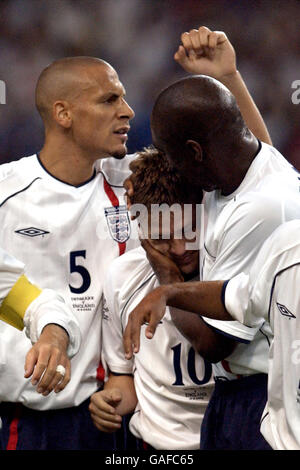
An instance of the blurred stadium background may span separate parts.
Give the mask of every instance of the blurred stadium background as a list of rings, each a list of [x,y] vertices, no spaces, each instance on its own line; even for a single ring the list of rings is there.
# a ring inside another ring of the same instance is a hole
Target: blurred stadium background
[[[171,82],[185,75],[173,59],[182,32],[205,25],[212,29],[225,31],[236,49],[239,68],[266,122],[275,146],[300,170],[300,106],[292,103],[292,82],[300,79],[300,2],[296,0],[95,0],[0,0],[0,79],[5,81],[7,89],[6,105],[0,105],[0,162],[6,162],[31,154],[40,149],[43,138],[42,124],[34,106],[34,90],[36,81],[41,70],[52,61],[63,56],[88,55],[103,58],[115,67],[127,91],[127,100],[136,112],[129,138],[129,151],[133,152],[150,143],[149,118],[153,102],[159,91]]]

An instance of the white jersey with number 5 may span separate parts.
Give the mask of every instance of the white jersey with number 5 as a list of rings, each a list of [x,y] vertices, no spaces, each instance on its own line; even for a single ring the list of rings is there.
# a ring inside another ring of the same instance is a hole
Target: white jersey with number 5
[[[0,324],[1,339],[0,354],[0,401],[18,402],[35,409],[65,408],[78,405],[96,391],[99,385],[96,379],[100,359],[101,311],[101,302],[104,277],[110,262],[129,248],[139,244],[137,237],[130,239],[130,222],[126,209],[122,184],[129,173],[128,164],[129,156],[122,160],[111,158],[96,162],[94,175],[89,181],[77,187],[65,183],[50,175],[43,166],[37,154],[12,163],[0,165],[0,246],[20,260],[27,266],[27,273],[31,280],[42,288],[51,288],[58,292],[71,308],[79,323],[82,339],[81,347],[78,353],[72,360],[72,372],[71,383],[58,395],[54,394],[44,397],[37,393],[28,380],[24,379],[23,363],[31,344],[24,332],[20,332],[3,323]]]
[[[198,449],[200,444],[200,428],[202,419],[213,388],[211,364],[206,362],[192,347],[188,341],[177,329],[173,323],[168,308],[152,340],[145,339],[145,327],[142,327],[140,351],[131,362],[125,359],[123,345],[123,333],[127,323],[129,314],[144,297],[159,284],[143,249],[140,247],[127,253],[113,262],[109,270],[104,289],[106,303],[103,314],[103,360],[112,372],[124,374],[133,373],[138,403],[130,423],[132,433],[157,449]]]
[[[261,421],[261,432],[272,447],[277,450],[300,450],[300,290],[300,220],[296,220],[285,223],[275,231],[263,246],[249,275],[240,274],[228,282],[225,293],[225,305],[230,314],[239,321],[257,330],[264,320],[270,322],[271,327],[274,337],[271,343],[269,358],[268,399]]]

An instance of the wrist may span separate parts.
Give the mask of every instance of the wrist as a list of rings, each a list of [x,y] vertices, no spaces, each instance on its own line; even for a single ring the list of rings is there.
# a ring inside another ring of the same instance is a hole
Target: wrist
[[[69,336],[67,332],[64,328],[57,324],[52,323],[54,324],[47,324],[43,329],[40,337],[49,341],[57,343],[58,346],[62,346],[67,350],[68,345],[69,341]]]
[[[240,82],[241,78],[240,72],[237,69],[232,72],[221,76],[218,79],[219,81],[228,88],[230,89],[236,84]]]
[[[160,284],[163,285],[179,282],[183,282],[184,279],[180,272],[168,271],[170,272],[165,272],[157,274]]]
[[[166,305],[169,305],[169,303],[172,303],[173,298],[176,294],[178,290],[177,289],[176,284],[172,284],[166,284],[158,288],[161,290],[161,293],[164,298]]]

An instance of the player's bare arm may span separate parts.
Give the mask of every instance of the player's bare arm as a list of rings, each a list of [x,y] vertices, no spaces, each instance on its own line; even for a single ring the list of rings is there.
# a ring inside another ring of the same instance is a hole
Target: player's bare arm
[[[30,339],[33,345],[26,356],[24,368],[25,368],[25,378],[32,377],[31,381],[33,386],[37,385],[37,391],[46,396],[53,390],[58,392],[65,388],[70,379],[70,363],[67,352],[70,342],[69,333],[61,326],[55,323],[57,309],[62,315],[59,321],[63,320],[67,323],[69,313],[64,304],[54,291],[48,289],[43,291],[37,286],[31,283],[23,273],[23,269],[20,263],[20,276],[17,280],[11,287],[9,291],[2,301],[0,311],[0,319],[21,331],[26,327],[26,333]],[[50,324],[49,319],[39,335],[38,323],[38,319],[43,317],[43,313],[52,312],[53,321]],[[6,270],[9,262],[13,265],[19,261],[8,258],[7,254],[5,258]],[[77,325],[74,331],[71,326],[72,333],[78,334]],[[77,352],[79,346],[79,342],[72,354]],[[65,312],[68,316],[63,316]]]
[[[132,412],[134,410],[137,403],[137,399],[134,386],[133,376],[127,375],[116,375],[110,374],[109,378],[105,385],[103,390],[95,393],[91,397],[89,408],[94,425],[101,431],[106,432],[114,432],[121,428],[122,420],[122,416]]]
[[[272,145],[271,139],[265,124],[261,115],[249,92],[243,79],[237,68],[235,50],[224,32],[220,31],[213,31],[202,25],[200,28],[191,30],[182,34],[181,39],[182,43],[175,54],[174,59],[188,72],[194,74],[201,74],[210,76],[218,80],[226,86],[231,92],[235,96],[243,117],[247,125],[254,135],[262,141],[268,144]]]
[[[132,355],[138,352],[140,347],[140,331],[143,324],[148,323],[144,333],[149,340],[154,336],[156,328],[160,321],[163,317],[167,306],[172,307],[186,311],[186,317],[191,312],[211,318],[219,320],[234,320],[226,310],[221,300],[222,296],[223,281],[208,281],[204,282],[176,283],[162,286],[155,289],[144,298],[130,314],[123,338],[124,342],[125,358],[130,359]]]
[[[54,324],[47,324],[44,328],[38,340],[28,352],[25,361],[25,372],[24,377],[28,378],[32,376],[31,381],[32,385],[37,387],[37,392],[46,396],[53,390],[57,393],[64,389],[70,380],[71,374],[71,368],[70,361],[67,354],[67,350],[69,342],[69,337],[66,331],[58,325]],[[65,370],[64,375],[56,369],[60,364]]]
[[[233,351],[235,344],[227,338],[217,333],[211,328],[207,326],[203,320],[198,314],[189,312],[188,316],[183,310],[174,307],[170,307],[170,313],[173,322],[176,327],[188,340],[195,350],[204,358],[210,362],[218,362],[229,355]],[[147,254],[147,257],[161,285],[169,284],[179,282],[184,282],[184,278],[180,270],[173,260],[161,252],[152,245],[151,240],[143,239],[141,243]]]

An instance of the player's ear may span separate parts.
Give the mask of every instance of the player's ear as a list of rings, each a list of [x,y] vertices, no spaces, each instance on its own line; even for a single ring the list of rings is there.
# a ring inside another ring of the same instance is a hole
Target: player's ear
[[[65,101],[56,101],[53,105],[53,118],[55,122],[66,129],[71,127],[72,122],[71,113],[67,102]]]
[[[187,140],[185,145],[188,153],[193,159],[194,161],[201,162],[203,159],[203,151],[201,146],[197,141],[189,139],[190,140]]]

